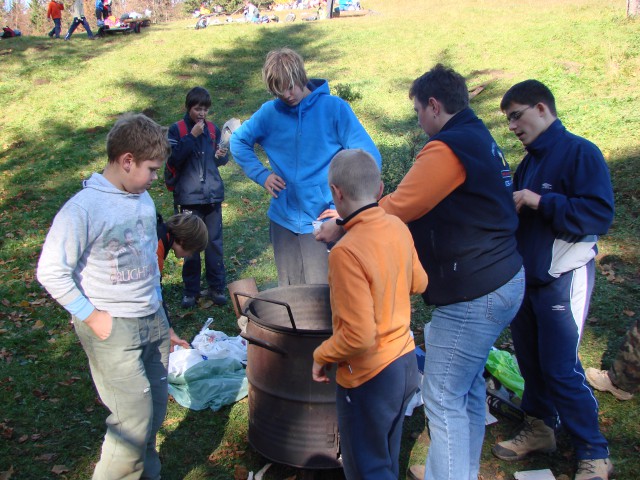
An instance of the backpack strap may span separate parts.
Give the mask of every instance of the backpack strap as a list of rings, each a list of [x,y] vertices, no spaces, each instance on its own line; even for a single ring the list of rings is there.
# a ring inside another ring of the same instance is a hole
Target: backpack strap
[[[184,137],[185,136],[190,132],[187,131],[187,127],[185,122],[183,119],[177,122],[177,124],[180,138]]]

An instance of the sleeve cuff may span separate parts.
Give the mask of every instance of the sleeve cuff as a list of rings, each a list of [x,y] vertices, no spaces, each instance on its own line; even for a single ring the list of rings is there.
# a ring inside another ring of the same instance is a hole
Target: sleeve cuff
[[[69,304],[63,306],[67,311],[82,321],[86,320],[91,314],[95,308],[85,296],[81,295]]]

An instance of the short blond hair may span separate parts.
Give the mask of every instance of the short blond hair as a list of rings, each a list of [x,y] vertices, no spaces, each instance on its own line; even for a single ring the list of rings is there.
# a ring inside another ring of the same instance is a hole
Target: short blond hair
[[[263,80],[270,92],[277,96],[282,96],[288,90],[295,86],[304,87],[308,82],[303,59],[296,51],[286,47],[270,51],[267,55],[262,71]]]
[[[379,168],[371,154],[361,149],[345,149],[336,154],[331,161],[328,174],[328,179],[329,183],[340,188],[346,198],[357,201],[376,200],[380,191],[381,175]]]
[[[114,163],[122,154],[131,153],[136,164],[148,160],[155,160],[160,159],[164,161],[169,157],[171,150],[167,134],[167,129],[143,114],[125,113],[117,120],[107,136],[106,146],[109,163]]]

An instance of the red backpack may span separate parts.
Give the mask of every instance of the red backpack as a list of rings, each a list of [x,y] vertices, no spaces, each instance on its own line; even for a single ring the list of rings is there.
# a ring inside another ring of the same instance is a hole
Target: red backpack
[[[165,186],[166,185],[169,191],[173,192],[177,183],[178,179],[178,173],[176,169],[170,166],[167,159],[165,166],[164,175]],[[184,120],[177,121],[177,124],[180,138],[182,138],[188,134],[187,126]],[[213,140],[215,143],[215,125],[211,122],[207,120],[206,124],[209,131],[210,135],[213,135]]]

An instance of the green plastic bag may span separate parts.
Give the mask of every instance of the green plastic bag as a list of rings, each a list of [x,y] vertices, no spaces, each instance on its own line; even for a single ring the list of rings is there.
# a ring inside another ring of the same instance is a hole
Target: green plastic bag
[[[170,374],[168,378],[169,383],[168,387],[169,392],[180,405],[195,410],[202,410],[208,407],[216,411],[225,405],[232,404],[248,395],[248,383],[244,367],[239,360],[232,358],[222,358],[220,359],[209,359],[198,363],[189,368],[181,375]]]
[[[524,380],[521,375],[519,368],[515,359],[509,352],[500,350],[494,348],[491,349],[485,366],[488,372],[498,380],[503,385],[509,390],[513,392],[520,398],[522,398],[524,389]]]

